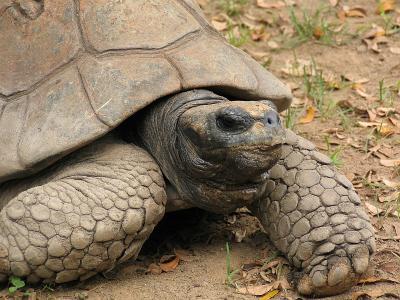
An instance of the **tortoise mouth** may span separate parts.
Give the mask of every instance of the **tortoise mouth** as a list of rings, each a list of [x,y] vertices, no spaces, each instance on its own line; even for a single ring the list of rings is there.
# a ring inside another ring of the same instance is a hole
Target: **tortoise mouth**
[[[275,142],[277,143],[269,144],[263,144],[237,145],[225,147],[219,147],[211,149],[208,149],[208,151],[216,151],[216,152],[220,151],[233,150],[239,150],[242,152],[258,154],[263,155],[267,155],[272,152],[281,148],[282,144],[282,142]]]
[[[216,182],[214,182],[213,186],[221,191],[239,192],[237,191],[239,191],[256,193],[264,184],[269,177],[269,175],[267,171],[263,173],[258,177],[243,183],[227,182],[222,183],[224,184],[219,184]]]

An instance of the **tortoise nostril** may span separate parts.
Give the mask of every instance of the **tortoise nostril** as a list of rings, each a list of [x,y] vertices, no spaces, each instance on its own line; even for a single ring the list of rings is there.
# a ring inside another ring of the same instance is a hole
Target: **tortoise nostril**
[[[278,114],[276,111],[272,110],[271,110],[265,113],[265,124],[269,126],[270,127],[280,127],[281,125],[280,119]]]

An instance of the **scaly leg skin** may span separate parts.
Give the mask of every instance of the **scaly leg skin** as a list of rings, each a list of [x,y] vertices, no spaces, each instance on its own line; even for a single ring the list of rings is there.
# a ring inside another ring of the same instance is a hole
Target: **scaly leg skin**
[[[52,168],[30,179],[20,181],[12,186],[7,185],[2,188],[0,197],[8,202],[0,211],[0,280],[5,282],[10,275],[26,277],[28,282],[35,283],[40,281],[62,283],[79,279],[83,280],[101,272],[111,270],[117,263],[136,258],[143,244],[164,214],[166,201],[165,184],[161,172],[151,156],[141,148],[107,137],[75,153]]]
[[[297,290],[304,295],[328,296],[341,293],[355,284],[360,276],[367,270],[369,260],[375,249],[374,231],[367,214],[363,210],[360,200],[351,183],[346,177],[338,173],[328,157],[316,151],[312,143],[296,135],[292,131],[287,131],[287,140],[283,148],[282,158],[269,172],[270,178],[266,185],[266,197],[254,206],[253,211],[258,217],[273,243],[288,259],[296,268],[301,270],[297,282]]]

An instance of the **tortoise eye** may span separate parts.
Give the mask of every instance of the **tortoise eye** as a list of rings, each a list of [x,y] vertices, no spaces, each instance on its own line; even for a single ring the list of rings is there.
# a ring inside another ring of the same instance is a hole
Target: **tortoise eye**
[[[254,122],[254,121],[249,114],[241,109],[237,108],[224,108],[217,113],[216,121],[217,127],[224,131],[235,132],[239,132],[244,131],[250,128]]]

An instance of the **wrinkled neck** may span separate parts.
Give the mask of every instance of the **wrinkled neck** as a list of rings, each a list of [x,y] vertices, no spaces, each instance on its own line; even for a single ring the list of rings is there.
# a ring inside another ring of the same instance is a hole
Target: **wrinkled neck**
[[[199,158],[194,161],[191,159],[197,155],[190,152],[195,151],[190,146],[180,130],[179,125],[179,119],[182,114],[189,109],[201,105],[208,105],[227,100],[225,98],[217,96],[209,91],[203,90],[194,90],[163,99],[148,108],[143,114],[139,122],[135,127],[139,138],[139,142],[155,159],[158,163],[164,175],[177,191],[184,201],[194,202],[198,196],[194,188],[193,176],[191,176],[194,171],[199,172],[204,171],[204,176],[206,176],[208,169],[214,167]],[[193,164],[197,164],[195,169]]]

